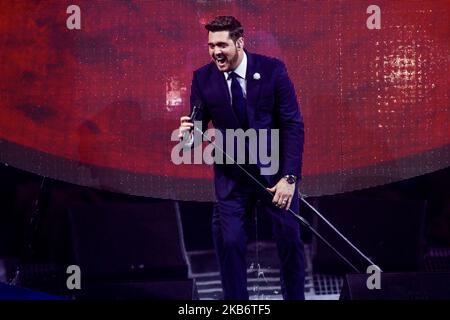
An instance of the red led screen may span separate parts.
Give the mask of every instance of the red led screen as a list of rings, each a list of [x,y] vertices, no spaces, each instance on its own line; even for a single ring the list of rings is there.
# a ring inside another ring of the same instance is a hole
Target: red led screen
[[[413,1],[368,1],[358,0],[326,1],[136,1],[103,0],[75,1],[12,1],[0,1],[0,160],[13,166],[64,181],[130,194],[176,199],[213,200],[212,169],[209,165],[174,165],[170,157],[173,146],[170,135],[177,126],[181,115],[187,114],[192,72],[209,61],[205,23],[217,15],[235,15],[244,25],[246,46],[249,51],[277,57],[284,61],[296,88],[306,129],[302,191],[311,196],[355,190],[424,174],[450,165],[449,58],[449,0]],[[69,29],[67,20],[74,21],[70,5],[78,5],[81,29]],[[369,5],[376,5],[381,11],[368,11]]]

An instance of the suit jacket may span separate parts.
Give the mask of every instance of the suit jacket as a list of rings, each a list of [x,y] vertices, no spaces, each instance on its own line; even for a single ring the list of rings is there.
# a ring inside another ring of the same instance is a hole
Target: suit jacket
[[[268,186],[272,187],[283,176],[287,174],[296,175],[300,180],[304,137],[304,126],[294,87],[289,77],[284,63],[277,59],[256,54],[252,54],[246,51],[247,57],[246,85],[247,97],[247,111],[250,128],[259,129],[279,129],[279,170],[275,175],[263,176]],[[202,130],[206,130],[210,120],[215,128],[225,134],[226,129],[239,129],[239,123],[231,105],[231,99],[224,75],[220,72],[215,64],[212,62],[194,71],[191,89],[191,106],[201,104],[201,109],[195,120],[203,120]],[[214,170],[215,174],[214,180],[217,199],[223,199],[231,192],[238,182],[238,177],[246,174],[234,165],[214,163]],[[270,138],[267,142],[267,150],[271,150]],[[255,73],[259,73],[260,78],[254,77]],[[260,160],[256,166],[261,167]]]

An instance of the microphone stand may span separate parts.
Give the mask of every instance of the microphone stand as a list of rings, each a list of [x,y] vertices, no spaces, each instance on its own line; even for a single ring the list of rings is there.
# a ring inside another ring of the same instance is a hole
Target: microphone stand
[[[382,272],[381,268],[380,268],[368,257],[360,250],[346,237],[330,222],[314,207],[308,202],[305,200],[305,196],[303,195],[299,192],[300,200],[303,202],[318,216],[337,234],[353,249],[370,265],[374,265],[378,267],[381,273]],[[313,228],[312,227],[308,229],[310,229],[312,232]],[[321,239],[320,235],[315,233]],[[335,251],[338,255],[340,255],[339,253]]]
[[[288,211],[303,225],[307,228],[327,246],[339,257],[352,269],[358,273],[362,272],[356,267],[345,257],[301,216],[289,208]],[[244,172],[268,193],[272,196],[274,195],[271,192],[267,190],[265,186],[242,166],[239,164],[220,147],[210,140],[208,136],[206,136],[202,130],[195,126],[195,117],[198,111],[202,109],[194,104],[193,109],[191,116],[191,120],[194,125],[194,129],[198,132],[210,143],[221,152]],[[370,265],[374,265],[378,267],[380,271],[382,271],[377,265],[360,250],[349,240],[330,222],[316,209],[308,202],[305,199],[303,195],[299,191],[299,196],[302,201],[329,226],[353,249]]]

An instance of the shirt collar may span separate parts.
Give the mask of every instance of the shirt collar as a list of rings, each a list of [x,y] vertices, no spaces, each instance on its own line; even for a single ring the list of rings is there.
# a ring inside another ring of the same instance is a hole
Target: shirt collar
[[[239,65],[235,70],[228,72],[225,73],[226,80],[227,78],[228,80],[230,72],[235,72],[238,76],[244,79],[246,78],[247,62],[247,56],[244,50],[244,54],[243,59]]]

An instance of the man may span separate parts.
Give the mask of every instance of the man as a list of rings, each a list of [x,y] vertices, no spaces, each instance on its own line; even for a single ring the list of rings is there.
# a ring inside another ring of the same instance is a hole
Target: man
[[[297,221],[287,210],[299,211],[297,184],[300,177],[304,135],[304,129],[295,91],[283,63],[276,59],[250,53],[244,49],[243,29],[239,21],[230,16],[219,16],[205,26],[208,31],[208,46],[212,62],[195,71],[191,91],[191,105],[201,105],[201,109],[195,120],[202,120],[204,131],[210,119],[216,130],[223,132],[227,129],[279,129],[279,157],[280,168],[276,174],[265,176],[260,174],[260,163],[243,165],[246,171],[254,176],[257,182],[235,164],[214,164],[216,199],[213,216],[213,235],[220,268],[224,299],[245,300],[249,298],[247,287],[246,238],[244,227],[245,216],[250,212],[256,201],[260,200],[272,217],[273,229],[281,265],[281,282],[283,297],[287,299],[304,299],[304,254]],[[179,138],[184,137],[193,127],[190,117],[183,115],[180,119]]]

